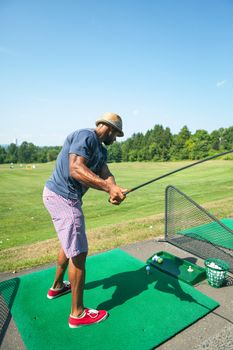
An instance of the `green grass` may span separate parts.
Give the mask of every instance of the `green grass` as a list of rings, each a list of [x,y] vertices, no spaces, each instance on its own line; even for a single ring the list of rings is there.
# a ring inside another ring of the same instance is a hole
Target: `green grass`
[[[167,185],[172,184],[190,196],[200,204],[222,200],[222,207],[211,212],[216,215],[220,211],[223,216],[232,215],[232,207],[224,205],[224,200],[231,199],[233,188],[233,161],[219,160],[214,160],[180,172],[140,189],[128,195],[127,199],[119,206],[113,206],[108,203],[108,195],[102,191],[91,190],[85,195],[83,207],[88,231],[99,228],[105,228],[112,224],[116,227],[129,221],[133,222],[141,218],[146,218],[164,212],[164,192]],[[26,245],[56,237],[49,215],[43,205],[41,197],[45,181],[51,174],[55,163],[38,164],[35,169],[27,169],[18,165],[12,169],[7,165],[0,165],[0,216],[1,220],[0,233],[0,249],[5,250],[12,247]],[[137,163],[122,163],[109,165],[117,180],[118,184],[125,188],[130,188],[156,177],[186,165],[191,162]]]

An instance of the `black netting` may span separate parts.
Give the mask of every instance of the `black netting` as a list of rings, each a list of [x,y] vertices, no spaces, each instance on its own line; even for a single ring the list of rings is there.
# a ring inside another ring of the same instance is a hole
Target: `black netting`
[[[166,189],[166,201],[165,224],[165,240],[180,248],[204,259],[211,258],[218,258],[226,261],[229,265],[229,271],[233,272],[233,219],[224,219],[220,221],[186,195],[176,188],[172,186],[168,186]]]

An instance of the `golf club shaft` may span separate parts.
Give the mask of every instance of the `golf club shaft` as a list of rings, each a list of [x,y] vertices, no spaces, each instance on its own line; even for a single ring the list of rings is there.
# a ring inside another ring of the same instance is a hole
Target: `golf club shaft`
[[[150,184],[161,179],[166,177],[170,175],[178,172],[201,163],[208,161],[221,156],[228,154],[233,152],[233,150],[229,150],[231,151],[226,151],[215,155],[198,161],[196,162],[183,167],[170,172],[160,176],[151,180],[141,184],[137,186],[132,188],[123,194],[127,195],[132,192],[140,188]]]

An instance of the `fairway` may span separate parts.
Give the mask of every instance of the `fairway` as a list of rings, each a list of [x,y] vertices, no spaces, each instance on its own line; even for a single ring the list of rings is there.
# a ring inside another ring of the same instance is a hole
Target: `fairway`
[[[123,204],[119,206],[113,206],[108,203],[108,195],[103,192],[91,190],[84,197],[83,209],[86,217],[87,230],[91,241],[91,252],[118,246],[122,244],[163,234],[164,193],[167,185],[172,184],[190,196],[201,205],[208,206],[212,213],[220,218],[232,216],[232,208],[231,203],[233,184],[232,176],[233,170],[233,161],[227,160],[214,160],[180,172],[138,190],[129,195]],[[56,237],[49,215],[43,205],[41,197],[45,181],[51,174],[55,163],[37,164],[35,169],[16,166],[12,169],[7,165],[0,165],[0,194],[1,198],[0,209],[1,220],[0,235],[0,248],[4,254],[8,249],[43,241]],[[156,177],[191,163],[185,162],[128,163],[108,164],[111,170],[115,176],[119,185],[128,189]],[[103,241],[109,230],[113,236],[109,239],[114,243],[109,247]],[[160,221],[160,226],[150,224],[156,216]],[[95,247],[95,239],[99,239],[100,245]],[[138,230],[138,234],[134,236],[134,231]],[[7,255],[3,254],[4,261]],[[49,261],[55,257],[50,256]]]

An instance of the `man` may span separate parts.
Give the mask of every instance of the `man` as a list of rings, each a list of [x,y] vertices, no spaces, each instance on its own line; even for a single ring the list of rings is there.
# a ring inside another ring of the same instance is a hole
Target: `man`
[[[61,244],[54,282],[47,295],[49,299],[55,298],[71,291],[72,297],[71,313],[69,317],[69,326],[72,328],[97,323],[107,318],[107,311],[103,310],[96,310],[85,308],[83,299],[85,280],[85,265],[88,248],[88,244],[85,231],[85,222],[81,206],[82,204],[82,197],[89,187],[107,192],[109,196],[110,204],[119,205],[125,198],[125,189],[118,186],[107,165],[107,149],[101,144],[110,145],[115,141],[117,136],[123,136],[121,117],[114,113],[105,113],[96,123],[96,129],[83,129],[75,131],[66,138],[62,149],[58,156],[53,174],[51,178],[46,182],[43,194],[43,198],[44,204],[50,214]],[[62,281],[68,265],[68,270],[69,282]]]

